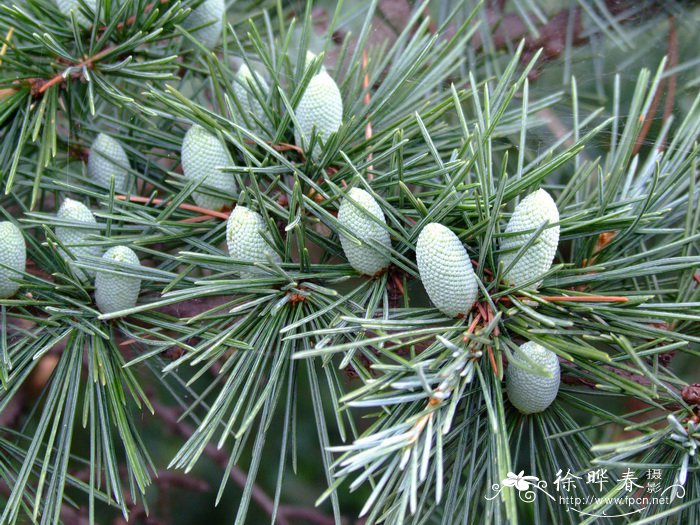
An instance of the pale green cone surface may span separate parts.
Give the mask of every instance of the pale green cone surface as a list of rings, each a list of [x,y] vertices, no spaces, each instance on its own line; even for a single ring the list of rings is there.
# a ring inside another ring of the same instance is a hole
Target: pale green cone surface
[[[128,189],[130,164],[126,153],[119,142],[105,133],[100,133],[95,139],[92,144],[88,161],[88,176],[96,183],[107,190],[109,190],[112,178],[114,179],[114,191],[117,193],[123,193]]]
[[[59,10],[67,16],[70,16],[70,12],[74,11],[76,19],[79,25],[83,27],[87,27],[92,23],[92,19],[89,19],[84,15],[78,0],[55,0]],[[85,0],[84,2],[90,10],[95,11],[97,6],[96,0]]]
[[[500,248],[504,252],[500,258],[504,271],[515,258],[519,250],[542,224],[547,223],[553,224],[559,222],[559,213],[555,203],[549,193],[544,190],[540,189],[524,198],[517,206],[505,230],[506,234],[521,232],[526,233],[502,238]],[[543,230],[534,244],[530,246],[504,277],[505,281],[515,286],[519,286],[548,271],[551,266],[558,246],[560,227],[557,225]],[[527,287],[535,289],[541,284],[541,280]]]
[[[25,240],[20,229],[12,223],[8,221],[0,222],[0,263],[9,267],[0,266],[0,298],[8,298],[15,294],[21,285],[17,280],[21,278],[20,272],[25,271],[26,265],[26,245]]]
[[[338,221],[350,231],[354,237],[360,240],[361,244],[346,236],[341,231],[339,236],[343,250],[350,264],[359,272],[371,276],[388,267],[390,260],[387,254],[382,253],[366,241],[375,241],[388,248],[392,247],[388,231],[357,208],[356,204],[385,224],[385,217],[381,208],[372,195],[362,189],[353,188],[348,191],[348,197],[343,200],[338,213]]]
[[[321,71],[311,79],[295,111],[296,118],[299,126],[295,131],[295,139],[296,145],[306,150],[311,142],[312,133],[320,135],[321,142],[325,144],[332,133],[336,133],[342,124],[343,112],[343,104],[340,92],[335,82],[326,71]],[[312,156],[318,159],[322,150],[317,140]]]
[[[223,206],[231,206],[236,189],[236,184],[233,174],[224,172],[221,168],[232,165],[231,160],[224,144],[216,137],[200,126],[194,124],[184,136],[181,151],[181,162],[184,176],[189,180],[202,181],[209,189],[207,193],[200,191],[194,191],[193,197],[197,205],[212,210],[220,210]],[[224,198],[211,195],[212,192],[229,197]]]
[[[259,86],[262,91],[262,95],[267,96],[269,92],[269,88],[262,76],[251,71],[246,64],[242,64],[239,69],[236,75],[237,80],[233,85],[234,94],[240,103],[247,119],[251,122],[251,132],[258,134],[263,130],[259,126],[255,125],[251,115],[269,127],[270,123],[264,110],[254,93]]]
[[[99,233],[97,223],[93,214],[86,206],[79,202],[68,198],[62,204],[57,213],[57,217],[65,221],[84,223],[84,227],[74,226],[56,226],[55,233],[57,238],[67,249],[72,254],[75,259],[79,259],[84,256],[90,256],[99,257],[101,249],[98,245],[85,241],[85,237]],[[85,279],[85,274],[70,261],[70,265],[75,274],[81,279]],[[86,243],[81,246],[71,246],[79,243]],[[95,272],[89,271],[88,274],[92,276]]]
[[[192,11],[183,23],[183,27],[188,30],[198,28],[192,34],[204,47],[211,49],[216,45],[221,35],[222,31],[225,8],[224,0],[205,0],[201,4]],[[203,27],[199,27],[210,22],[213,22]]]
[[[132,308],[136,305],[140,291],[141,280],[139,278],[102,271],[97,271],[95,279],[95,300],[99,310],[105,314]],[[101,259],[129,265],[141,265],[138,257],[131,249],[125,246],[117,246],[110,248]]]
[[[231,213],[227,222],[227,229],[226,236],[229,253],[232,258],[238,261],[266,263],[269,258],[276,262],[280,262],[281,258],[265,240],[268,229],[262,216],[246,207],[238,205]],[[249,270],[241,272],[241,278],[253,278],[261,272],[256,267]]]
[[[417,240],[416,257],[419,273],[425,289],[434,305],[446,315],[450,317],[456,317],[461,314],[468,314],[476,300],[478,292],[478,287],[471,261],[464,247],[458,237],[446,227],[438,223],[430,223],[423,228]]]
[[[520,354],[525,354],[533,362],[545,369],[550,377],[545,377],[533,373],[516,366],[510,363],[506,372],[506,387],[510,402],[523,414],[530,414],[543,411],[553,402],[557,395],[560,383],[560,365],[557,355],[553,352],[534,342],[530,341],[520,346],[519,351],[515,353],[516,359],[520,357],[521,362],[526,361]]]

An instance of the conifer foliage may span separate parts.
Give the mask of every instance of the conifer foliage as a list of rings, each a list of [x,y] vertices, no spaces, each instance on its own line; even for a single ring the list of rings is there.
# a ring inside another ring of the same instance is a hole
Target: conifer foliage
[[[419,524],[632,522],[700,523],[700,379],[700,69],[697,58],[700,9],[692,2],[575,0],[306,2],[271,0],[7,0],[0,7],[0,523],[188,523],[218,519],[228,523]],[[563,478],[570,474],[581,502],[561,502]],[[666,496],[630,504],[620,496]]]

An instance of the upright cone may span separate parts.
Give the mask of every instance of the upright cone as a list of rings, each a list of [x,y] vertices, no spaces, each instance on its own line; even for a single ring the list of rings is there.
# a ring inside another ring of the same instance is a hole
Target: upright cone
[[[510,363],[506,373],[506,387],[510,402],[521,412],[525,414],[530,414],[543,411],[553,402],[557,395],[560,383],[560,367],[557,355],[551,351],[534,342],[530,341],[520,346],[519,351],[515,353],[515,358],[525,355],[536,364],[545,369],[547,376],[541,376]]]
[[[79,259],[84,256],[91,256],[98,257],[101,252],[99,245],[85,241],[86,237],[96,234],[99,232],[95,218],[91,211],[84,205],[77,201],[67,198],[62,204],[58,211],[57,216],[60,220],[83,224],[79,225],[69,226],[57,226],[55,229],[56,238],[62,243],[75,259]],[[77,277],[84,280],[86,276],[82,270],[76,267],[71,258],[69,258],[69,265]],[[94,272],[88,270],[88,275],[93,276]]]
[[[4,221],[0,223],[0,263],[5,266],[0,266],[0,298],[6,298],[10,297],[16,293],[20,286],[18,280],[22,277],[20,272],[24,272],[26,268],[26,245],[25,240],[21,231],[16,225],[8,221]]]
[[[140,291],[141,280],[135,277],[120,275],[106,271],[98,271],[95,280],[95,300],[99,310],[104,314],[133,308],[136,304]],[[103,260],[132,265],[141,265],[138,256],[127,246],[116,246],[109,249],[103,256]]]
[[[312,77],[295,111],[295,115],[299,126],[295,131],[295,141],[297,145],[307,151],[315,133],[319,135],[322,143],[325,144],[331,135],[339,130],[342,124],[343,114],[343,102],[338,86],[324,68],[317,74]],[[319,158],[322,152],[321,146],[317,140],[311,157]]]
[[[282,260],[265,239],[268,229],[264,220],[260,214],[246,207],[238,205],[231,213],[227,222],[227,229],[226,236],[229,253],[232,258],[239,261],[266,263],[269,258],[276,262]],[[240,272],[241,278],[253,278],[260,275],[261,270],[251,266],[249,270],[245,270]]]
[[[242,64],[239,69],[236,75],[237,80],[233,85],[234,94],[239,101],[246,117],[251,123],[251,127],[250,131],[257,134],[266,131],[259,126],[253,123],[253,117],[269,127],[270,123],[261,104],[255,94],[256,89],[261,88],[261,94],[267,97],[269,92],[269,88],[262,76],[255,72],[251,72],[246,64]]]
[[[478,286],[470,258],[458,237],[448,228],[438,223],[430,223],[423,228],[417,240],[416,257],[421,280],[427,293],[434,305],[446,315],[450,317],[465,315],[470,311],[476,300],[478,292]]]
[[[500,246],[502,253],[500,260],[505,271],[514,260],[521,247],[525,245],[536,230],[546,223],[554,224],[559,222],[559,213],[556,205],[549,193],[544,190],[540,189],[524,198],[518,205],[507,225],[503,239]],[[559,225],[545,228],[533,245],[528,248],[503,277],[506,282],[515,286],[521,286],[535,278],[542,275],[551,267],[558,245],[560,230]],[[540,280],[529,285],[528,288],[536,289],[542,284]]]
[[[236,184],[233,174],[225,172],[220,168],[232,165],[227,149],[219,139],[200,126],[194,124],[188,131],[184,137],[181,149],[181,158],[183,173],[186,179],[202,182],[206,189],[195,191],[193,197],[197,205],[212,210],[220,210],[223,206],[231,206],[236,190]]]
[[[95,139],[91,146],[88,162],[88,177],[106,190],[110,189],[112,178],[114,181],[114,191],[118,193],[123,193],[128,190],[130,176],[129,172],[130,166],[129,160],[121,144],[116,140],[110,136],[104,133],[100,133]]]

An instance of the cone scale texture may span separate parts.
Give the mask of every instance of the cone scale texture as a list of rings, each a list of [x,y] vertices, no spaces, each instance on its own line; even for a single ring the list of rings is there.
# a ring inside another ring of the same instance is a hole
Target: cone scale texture
[[[343,104],[340,92],[335,82],[326,71],[322,70],[311,79],[295,111],[295,115],[299,126],[295,131],[295,139],[296,145],[307,150],[314,134],[318,134],[324,145],[330,136],[338,130],[342,124],[343,112]],[[322,149],[317,140],[312,155],[314,159],[320,157]]]
[[[97,257],[101,254],[101,249],[98,245],[86,243],[85,238],[98,232],[97,223],[93,214],[86,206],[79,202],[71,199],[65,199],[58,211],[57,217],[65,221],[84,223],[86,227],[70,226],[60,226],[56,227],[55,232],[57,238],[66,248],[71,253],[75,259],[79,259],[84,256],[92,256]],[[74,265],[72,259],[69,263],[74,273],[81,279],[85,279],[85,273]],[[88,270],[88,275],[93,276],[94,272]],[[79,244],[84,243],[84,245],[78,246],[70,246],[73,244]]]
[[[236,185],[234,176],[221,170],[222,167],[230,166],[232,163],[226,148],[219,139],[200,126],[194,124],[186,134],[183,140],[181,151],[181,161],[184,176],[189,180],[203,181],[202,185],[208,187],[207,191],[193,191],[193,198],[198,206],[213,210],[219,210],[225,206],[231,206],[236,190]],[[227,198],[215,196],[210,193],[229,196]]]
[[[500,247],[504,253],[500,257],[504,270],[509,267],[514,260],[520,248],[527,243],[536,230],[546,223],[553,224],[559,222],[559,213],[555,203],[550,195],[545,190],[541,189],[524,198],[517,206],[505,230],[506,234],[524,233],[503,238]],[[535,277],[543,275],[551,267],[558,245],[560,230],[559,226],[545,228],[541,233],[535,243],[530,246],[504,276],[506,282],[515,286],[521,286],[530,281]],[[527,286],[533,289],[539,288],[541,280]]]
[[[276,262],[280,262],[281,258],[265,240],[268,229],[264,220],[260,214],[246,207],[238,205],[231,213],[227,222],[227,229],[226,236],[229,253],[232,258],[237,261],[267,263],[268,257]],[[260,274],[261,270],[254,268],[240,272],[241,278],[252,278]]]
[[[100,133],[93,142],[91,148],[88,163],[88,174],[89,178],[108,191],[110,187],[112,178],[114,180],[114,191],[117,193],[124,193],[128,188],[130,163],[125,151],[119,142],[105,133]]]
[[[350,231],[355,238],[359,240],[361,244],[340,232],[340,239],[343,250],[350,264],[360,273],[372,276],[387,268],[390,262],[388,255],[382,253],[366,241],[375,241],[388,248],[392,247],[388,231],[365,214],[369,213],[386,225],[385,217],[381,208],[375,199],[367,191],[357,188],[352,188],[348,193],[348,198],[344,199],[339,209],[338,216],[338,221]],[[363,209],[358,209],[357,204]]]
[[[519,352],[516,352],[516,358],[521,353],[526,355],[532,361],[546,369],[550,377],[541,376],[510,364],[506,372],[506,387],[510,402],[523,414],[530,414],[544,411],[556,398],[560,383],[560,367],[557,355],[539,344],[530,341],[520,346]]]
[[[244,113],[251,123],[251,131],[258,134],[264,130],[252,122],[251,115],[261,122],[268,126],[270,125],[269,120],[263,108],[254,93],[254,89],[261,88],[263,95],[267,97],[269,91],[269,87],[263,78],[257,73],[252,72],[246,64],[242,64],[239,69],[236,75],[237,82],[233,83],[233,91],[241,105]]]
[[[0,263],[8,267],[0,266],[0,298],[8,298],[15,294],[20,287],[20,283],[16,281],[22,276],[19,272],[25,271],[26,265],[26,242],[20,229],[12,223],[8,221],[4,221],[0,223]]]
[[[193,10],[183,23],[183,27],[188,30],[196,28],[192,34],[205,48],[212,49],[217,44],[222,32],[225,9],[224,0],[205,0],[200,5]],[[206,25],[205,27],[200,27]]]
[[[446,227],[437,223],[430,223],[423,228],[417,240],[416,256],[420,277],[427,293],[434,305],[446,315],[450,317],[467,314],[471,309],[477,297],[478,287],[471,261],[464,247],[458,237]]]

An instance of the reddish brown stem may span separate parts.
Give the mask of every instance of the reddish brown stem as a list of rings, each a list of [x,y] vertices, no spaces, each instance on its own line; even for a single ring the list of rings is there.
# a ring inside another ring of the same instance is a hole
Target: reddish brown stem
[[[672,15],[669,19],[669,31],[668,50],[669,68],[673,69],[679,64],[679,49],[677,29],[675,19]],[[677,76],[674,72],[668,79],[668,85],[664,108],[663,119],[664,123],[671,117],[675,103],[675,96],[677,84]],[[666,142],[665,139],[661,149],[665,149]]]
[[[476,328],[477,324],[479,323],[482,318],[480,313],[477,313],[472,322],[469,326],[463,339],[464,342],[466,342],[470,339],[467,336],[473,333]]]
[[[490,364],[495,375],[499,374],[498,373],[498,368],[496,363],[494,354],[491,346],[486,346]]]
[[[38,95],[42,94],[55,85],[61,84],[68,78],[79,78],[82,73],[77,71],[70,75],[66,75],[65,72],[57,73],[55,76],[48,80],[39,78],[34,78],[29,81],[32,86],[33,92]],[[84,67],[91,69],[99,60],[112,51],[113,46],[109,46],[91,57],[88,57],[69,67],[81,69]]]
[[[665,82],[663,79],[659,84],[651,105],[647,114],[640,115],[639,120],[644,123],[636,141],[632,154],[636,155],[644,144],[644,142],[648,133],[659,105],[663,93],[663,89]]]
[[[185,210],[197,212],[207,216],[216,217],[225,220],[229,218],[229,213],[212,210],[193,205],[183,203],[178,206],[178,208]],[[137,196],[116,195],[116,198],[120,200],[128,200],[132,202],[145,203],[151,203],[159,205],[162,204],[167,204],[170,202],[163,199],[152,198]]]
[[[270,142],[267,143],[278,152],[293,151],[297,152],[303,159],[304,157],[304,152],[302,148],[293,144],[285,143],[274,144]]]

